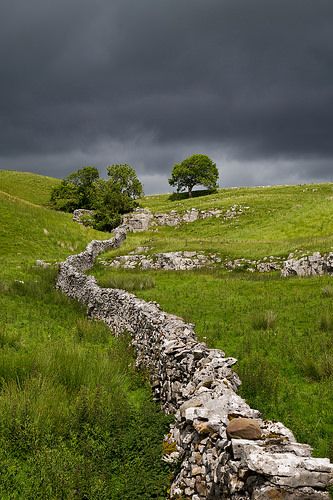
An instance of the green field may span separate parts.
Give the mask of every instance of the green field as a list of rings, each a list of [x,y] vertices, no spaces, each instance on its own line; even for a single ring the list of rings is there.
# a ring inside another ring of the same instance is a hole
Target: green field
[[[0,170],[0,192],[4,192],[9,194],[22,200],[28,201],[35,204],[44,205],[49,202],[51,191],[53,187],[60,183],[61,180],[27,172],[21,172],[6,170]]]
[[[167,432],[170,419],[161,413],[151,399],[151,391],[144,379],[134,368],[133,354],[127,346],[127,339],[114,339],[104,324],[85,319],[86,310],[54,289],[56,268],[42,269],[33,265],[38,258],[51,263],[63,260],[68,255],[82,250],[92,238],[104,239],[110,236],[73,223],[70,215],[50,210],[41,205],[46,203],[52,186],[59,181],[30,174],[0,171],[0,250],[2,258],[0,279],[0,498],[5,499],[127,499],[165,498],[170,471],[161,461],[163,435]]]
[[[93,272],[104,286],[119,286],[131,290],[144,299],[157,301],[165,311],[177,314],[195,324],[199,338],[239,359],[237,370],[243,382],[241,393],[253,406],[261,410],[266,417],[282,421],[292,429],[299,440],[311,443],[317,456],[333,456],[333,285],[331,277],[282,279],[278,273],[263,275],[258,273],[230,272],[220,269],[188,272],[132,271],[105,269],[97,264]],[[226,189],[212,195],[173,201],[166,195],[146,197],[142,204],[154,211],[184,210],[193,207],[200,209],[222,208],[226,210],[235,204],[249,207],[244,214],[233,220],[210,219],[182,225],[177,228],[163,227],[143,233],[129,234],[124,246],[103,256],[107,258],[134,251],[137,246],[149,246],[149,253],[182,250],[202,250],[217,253],[224,258],[262,258],[269,255],[285,257],[291,252],[301,255],[315,251],[331,251],[333,247],[332,219],[333,215],[333,184],[322,185]]]
[[[160,461],[162,437],[170,421],[157,410],[151,400],[150,389],[133,368],[133,356],[124,341],[113,339],[103,325],[86,320],[84,309],[54,290],[55,269],[41,269],[33,266],[37,258],[55,263],[80,250],[93,238],[102,239],[110,236],[72,223],[70,215],[48,209],[46,205],[54,180],[37,176],[2,171],[0,175],[0,249],[3,259],[0,274],[0,346],[1,350],[0,379],[0,498],[42,498],[137,499],[164,498],[171,472]],[[282,421],[292,429],[298,439],[313,445],[315,456],[328,456],[333,460],[333,284],[330,277],[282,279],[278,273],[264,274],[226,271],[221,268],[188,272],[138,271],[112,270],[97,264],[92,271],[103,285],[129,289],[142,298],[159,302],[163,309],[194,323],[199,338],[239,359],[237,369],[243,382],[241,394],[267,417]],[[175,250],[202,250],[217,253],[223,258],[259,258],[333,250],[333,184],[256,188],[223,189],[216,194],[172,201],[167,195],[145,197],[140,204],[156,212],[174,210],[183,211],[190,208],[227,210],[234,205],[249,206],[242,215],[232,220],[210,219],[174,228],[160,227],[141,233],[130,234],[122,247],[102,256],[108,258],[134,251],[137,246],[149,246],[149,253]],[[24,179],[30,179],[25,189]]]
[[[297,250],[308,253],[315,250],[328,251],[333,250],[333,232],[332,228],[333,208],[333,184],[320,184],[316,185],[284,186],[257,188],[222,189],[215,194],[170,202],[169,195],[164,195],[147,197],[142,200],[142,206],[149,208],[154,212],[166,212],[172,210],[182,212],[193,207],[202,210],[216,208],[226,210],[236,204],[248,208],[243,215],[228,221],[208,219],[176,228],[159,228],[158,232],[132,236],[126,247],[121,248],[121,252],[125,252],[131,247],[144,241],[146,245],[153,247],[153,251],[196,250],[203,250],[220,253],[231,258],[260,258],[271,255],[278,256],[287,256],[289,252]]]

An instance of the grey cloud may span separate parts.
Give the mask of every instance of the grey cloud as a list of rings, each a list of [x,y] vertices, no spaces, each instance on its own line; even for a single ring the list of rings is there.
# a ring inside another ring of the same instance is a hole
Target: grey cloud
[[[88,163],[103,165],[110,154],[108,162],[129,161],[154,183],[158,179],[166,179],[172,164],[191,152],[212,152],[225,163],[224,151],[239,167],[235,184],[245,178],[251,183],[251,165],[258,161],[273,183],[284,175],[283,162],[292,162],[299,173],[297,178],[328,178],[333,154],[333,32],[331,25],[333,6],[331,0],[170,0],[160,2],[153,0],[95,0],[59,0],[55,2],[43,0],[3,0],[0,9],[0,154],[3,168],[21,168],[22,163],[58,176]]]

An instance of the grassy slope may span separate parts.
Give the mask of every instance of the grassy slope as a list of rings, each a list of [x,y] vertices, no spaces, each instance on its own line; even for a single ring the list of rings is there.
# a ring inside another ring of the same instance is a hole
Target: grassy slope
[[[0,191],[7,193],[23,200],[29,201],[35,204],[44,205],[49,201],[51,189],[61,181],[58,179],[48,177],[27,172],[21,172],[4,170],[0,170]]]
[[[198,335],[212,345],[220,348],[239,359],[239,372],[243,381],[242,394],[268,417],[282,420],[293,429],[299,439],[311,443],[317,455],[329,455],[333,460],[333,403],[331,395],[333,391],[333,291],[330,277],[299,279],[281,279],[278,274],[268,275],[234,273],[219,270],[181,273],[141,272],[143,283],[156,283],[155,288],[141,290],[137,282],[137,295],[149,300],[157,300],[165,310],[175,313],[196,324]],[[235,220],[224,222],[212,219],[182,226],[178,228],[165,228],[143,233],[130,234],[124,247],[107,255],[124,254],[140,245],[151,246],[151,252],[184,249],[219,251],[224,256],[253,258],[274,255],[287,256],[289,252],[301,249],[308,252],[316,250],[327,251],[333,248],[331,221],[333,213],[333,184],[323,184],[311,186],[298,186],[221,190],[218,194],[175,202],[168,201],[167,196],[147,197],[143,204],[155,211],[182,210],[192,207],[203,208],[228,208],[235,204],[250,206],[248,212]],[[133,286],[133,273],[138,281],[138,271],[114,271],[97,268],[94,272],[105,286],[112,280],[118,279],[122,287]],[[275,318],[270,329],[266,327],[266,314]],[[324,294],[323,289],[328,287],[328,294]]]
[[[150,391],[133,369],[133,359],[124,342],[112,338],[106,326],[86,320],[84,308],[54,290],[55,270],[47,270],[31,267],[35,260],[60,261],[68,254],[81,250],[93,238],[103,239],[109,235],[82,227],[72,222],[68,214],[57,213],[26,200],[43,203],[50,184],[48,178],[41,188],[42,177],[35,184],[40,192],[33,193],[33,174],[28,175],[32,185],[17,185],[17,174],[13,172],[13,187],[10,182],[10,175],[6,174],[7,190],[13,194],[0,193],[0,250],[2,258],[0,275],[0,498],[79,498],[102,499],[163,498],[168,481],[168,470],[161,465],[160,458],[162,437],[167,428],[167,417],[157,412]],[[17,198],[18,193],[27,200]]]
[[[307,186],[284,186],[256,188],[222,189],[216,194],[196,198],[176,201],[170,201],[166,195],[147,197],[143,199],[142,205],[154,211],[168,211],[173,209],[181,211],[194,207],[199,209],[218,208],[226,210],[235,204],[249,207],[245,214],[231,221],[213,220],[200,221],[180,228],[161,228],[155,233],[146,234],[145,243],[154,247],[154,251],[168,251],[185,249],[192,250],[199,249],[216,252],[232,258],[246,257],[251,258],[259,258],[270,255],[287,256],[290,251],[301,250],[309,252],[316,250],[328,251],[333,249],[333,234],[331,224],[333,213],[333,183]],[[132,237],[133,245],[142,241],[145,237],[141,235]],[[132,243],[128,243],[120,252],[127,251]]]
[[[0,251],[2,256],[6,258],[7,268],[2,271],[13,273],[13,266],[23,266],[33,264],[36,259],[46,259],[52,261],[64,259],[68,254],[81,251],[92,238],[103,239],[107,236],[100,232],[92,230],[76,224],[71,221],[71,215],[54,211],[11,196],[0,192],[1,230],[0,235]]]

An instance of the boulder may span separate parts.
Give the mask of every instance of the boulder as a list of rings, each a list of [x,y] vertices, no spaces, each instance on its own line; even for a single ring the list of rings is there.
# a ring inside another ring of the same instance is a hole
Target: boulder
[[[253,419],[245,418],[235,418],[231,420],[227,426],[226,431],[229,438],[238,438],[242,439],[255,440],[260,439],[261,435],[261,430],[259,425],[257,421]]]

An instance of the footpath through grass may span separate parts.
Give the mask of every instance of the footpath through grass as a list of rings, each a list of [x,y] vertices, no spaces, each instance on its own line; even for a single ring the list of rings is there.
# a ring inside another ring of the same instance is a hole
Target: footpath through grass
[[[68,254],[81,251],[92,238],[102,239],[110,236],[72,223],[69,215],[55,212],[4,193],[0,193],[0,248],[2,259],[0,274],[0,499],[74,499],[104,500],[164,499],[169,482],[169,468],[161,462],[163,434],[167,431],[170,419],[160,412],[151,398],[151,391],[143,376],[135,371],[133,353],[127,348],[127,339],[113,338],[108,328],[103,324],[86,319],[85,309],[54,289],[56,269],[40,269],[33,265],[36,259],[44,259],[50,262],[63,260]]]
[[[165,311],[179,315],[189,322],[195,322],[198,337],[209,345],[223,350],[228,355],[235,356],[239,361],[236,369],[242,380],[241,393],[253,407],[260,409],[266,418],[280,420],[292,429],[298,440],[312,444],[316,456],[328,456],[333,459],[333,285],[331,277],[283,279],[276,274],[264,275],[244,273],[230,273],[223,271],[199,271],[185,272],[105,270],[97,266],[93,273],[103,286],[116,286],[127,288],[143,299],[157,301]]]

